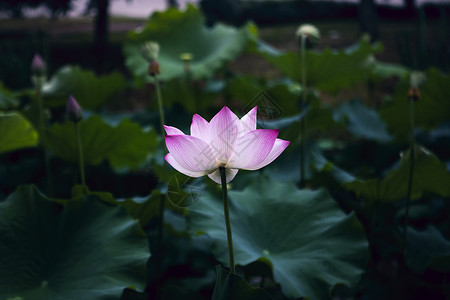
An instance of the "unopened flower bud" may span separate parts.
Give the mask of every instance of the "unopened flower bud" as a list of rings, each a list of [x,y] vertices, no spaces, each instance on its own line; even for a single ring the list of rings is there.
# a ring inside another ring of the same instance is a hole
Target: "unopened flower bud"
[[[38,89],[40,89],[45,82],[46,80],[46,74],[45,76],[46,70],[46,65],[42,58],[39,54],[35,54],[32,61],[31,66],[31,80],[34,86]]]
[[[45,73],[46,66],[45,63],[42,58],[39,54],[35,54],[32,61],[31,66],[31,70],[34,75],[41,75]]]
[[[148,75],[151,76],[155,76],[159,74],[160,74],[160,67],[159,63],[155,60],[149,63],[148,71]]]
[[[80,106],[72,95],[70,95],[67,102],[66,107],[66,112],[67,116],[70,121],[77,122],[81,120],[82,118],[82,110]]]
[[[306,48],[311,48],[317,45],[320,39],[320,33],[319,29],[315,26],[310,24],[306,24],[299,26],[296,32],[296,37],[300,45],[301,43],[302,36],[305,36],[306,42],[305,44]]]
[[[142,47],[141,49],[141,53],[146,60],[150,62],[155,61],[158,59],[159,50],[160,48],[158,43],[151,41],[150,42],[146,42]]]

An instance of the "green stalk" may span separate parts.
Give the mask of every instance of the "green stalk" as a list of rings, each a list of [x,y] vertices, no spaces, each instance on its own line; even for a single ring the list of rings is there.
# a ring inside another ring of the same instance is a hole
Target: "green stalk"
[[[305,134],[306,130],[306,116],[305,114],[301,120],[300,129],[301,140],[300,165],[300,188],[305,188],[305,160],[306,138]],[[306,80],[307,82],[306,73],[305,59],[306,41],[306,35],[302,34],[301,37],[301,50],[300,48],[301,53],[302,79],[302,95],[300,104],[302,112],[305,108],[306,104]]]
[[[156,75],[153,75],[156,89],[158,104],[159,108],[160,124],[161,134],[164,135],[164,129],[163,125],[165,122],[165,120],[163,108],[163,102],[161,93],[160,89],[160,85]],[[165,150],[164,151],[165,153]]]
[[[53,192],[52,175],[50,166],[50,162],[48,154],[46,147],[45,128],[44,119],[44,114],[43,103],[41,95],[41,79],[38,75],[37,78],[36,89],[35,93],[38,106],[38,122],[40,138],[40,142],[43,152],[45,164],[46,169],[47,177],[48,192],[50,196],[53,196]]]
[[[166,195],[160,195],[159,214],[158,232],[157,239],[157,250],[156,269],[158,280],[161,280],[161,264],[163,256],[163,248],[162,246],[163,242],[164,226],[164,221],[165,199]],[[164,128],[163,126],[165,122],[165,118],[163,108],[163,101],[161,93],[160,85],[156,74],[153,75],[155,84],[157,97],[158,101],[160,121],[160,125],[161,135],[164,136]],[[162,177],[164,183],[167,183],[166,176],[166,168],[164,167]],[[167,152],[163,141],[162,145],[164,157]],[[166,163],[164,159],[163,160],[165,165]]]
[[[407,228],[409,216],[409,210],[411,198],[413,178],[415,158],[415,148],[414,125],[414,99],[409,99],[410,105],[410,121],[411,139],[410,162],[409,177],[408,181],[407,192],[405,212],[403,232],[403,238],[402,242],[403,248],[403,253],[405,253],[406,247]]]
[[[226,171],[224,167],[219,167],[220,172],[221,176],[221,183],[223,192],[224,212],[225,220],[227,235],[228,248],[229,256],[230,272],[234,275],[236,274],[235,269],[235,267],[233,249],[232,235],[231,226],[229,212],[228,199],[227,194]]]
[[[74,122],[75,129],[76,133],[76,137],[78,153],[79,166],[79,170],[81,179],[81,183],[83,188],[83,192],[85,192],[87,188],[85,181],[85,177],[84,164],[83,155],[81,137],[78,122]]]

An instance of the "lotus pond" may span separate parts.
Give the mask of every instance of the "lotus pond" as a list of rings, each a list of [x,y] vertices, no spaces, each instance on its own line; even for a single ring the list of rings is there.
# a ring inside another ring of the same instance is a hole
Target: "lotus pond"
[[[315,49],[320,34],[314,26],[301,26],[294,37],[298,46],[296,51],[279,50],[258,37],[258,28],[251,23],[239,28],[221,24],[206,29],[201,11],[190,5],[184,12],[173,9],[153,14],[142,28],[129,32],[122,49],[129,77],[119,72],[98,76],[91,70],[69,64],[48,75],[46,63],[38,54],[31,62],[33,89],[12,89],[0,84],[0,300],[99,299],[448,299],[450,295],[450,78],[436,67],[418,71],[402,65],[379,61],[374,57],[383,51],[381,43],[372,44],[364,37],[345,49]],[[277,70],[276,79],[230,72],[229,65],[243,54],[257,56]],[[331,102],[327,99],[348,96],[345,101]],[[132,98],[134,105],[120,103]],[[133,106],[130,110],[111,108]]]

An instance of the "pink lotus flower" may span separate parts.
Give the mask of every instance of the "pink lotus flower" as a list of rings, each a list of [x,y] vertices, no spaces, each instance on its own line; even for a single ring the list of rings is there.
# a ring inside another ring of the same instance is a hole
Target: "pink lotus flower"
[[[164,126],[166,133],[165,141],[169,152],[165,157],[166,161],[179,172],[191,177],[199,177],[207,175],[217,183],[221,183],[219,167],[224,167],[226,171],[226,181],[230,182],[235,176],[239,169],[246,170],[257,170],[267,165],[277,158],[291,142],[276,138],[279,130],[265,129],[256,129],[257,106],[240,119],[226,106],[208,122],[196,113],[190,126],[191,135],[186,135],[179,129],[169,126]]]

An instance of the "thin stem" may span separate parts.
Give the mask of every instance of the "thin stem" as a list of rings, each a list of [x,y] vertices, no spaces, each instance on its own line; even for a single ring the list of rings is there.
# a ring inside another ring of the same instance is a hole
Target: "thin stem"
[[[303,188],[305,187],[305,164],[306,134],[305,136],[306,128],[306,116],[305,114],[301,120],[300,129],[301,138],[300,169],[300,187]],[[307,82],[306,73],[306,68],[305,64],[306,62],[305,58],[306,42],[306,35],[302,34],[301,39],[301,50],[300,48],[302,75],[302,94],[300,106],[302,111],[305,109],[306,103],[306,80]]]
[[[409,178],[408,181],[407,192],[405,212],[402,244],[403,248],[403,253],[405,253],[406,247],[407,228],[409,216],[409,210],[411,198],[413,178],[415,158],[415,148],[414,125],[414,100],[409,98],[410,106],[410,123],[411,139],[410,162]]]
[[[83,193],[86,188],[85,177],[84,164],[83,155],[81,137],[78,122],[75,122],[74,125],[75,125],[76,135],[77,147],[78,151],[79,165],[79,170],[81,179],[81,183],[83,187]]]
[[[163,101],[160,88],[159,80],[158,80],[156,75],[153,75],[156,89],[158,103],[159,109],[160,123],[161,135],[164,135],[164,129],[163,125],[165,122],[165,118],[163,108]]]
[[[157,281],[161,281],[161,275],[163,252],[163,245],[164,225],[164,221],[165,199],[166,195],[162,194],[160,197],[159,210],[159,214],[158,233],[157,237],[156,266],[156,273],[158,277]],[[156,74],[153,74],[154,79],[157,97],[159,109],[160,123],[161,136],[164,136],[164,127],[165,119],[163,107],[163,101],[159,82]],[[167,183],[166,176],[166,168],[164,167],[162,173],[162,179],[163,183]],[[167,152],[166,148],[162,142],[162,148],[164,156]],[[158,288],[158,299],[160,296],[160,291]],[[164,158],[163,160],[164,166],[166,165]]]
[[[52,175],[50,166],[50,162],[48,154],[46,147],[45,128],[44,119],[44,114],[43,103],[41,95],[41,79],[37,78],[35,94],[38,105],[38,122],[40,138],[40,142],[43,152],[45,164],[47,175],[47,180],[48,192],[50,196],[53,196],[53,192]]]
[[[223,193],[224,211],[225,220],[227,235],[228,248],[229,256],[230,271],[232,274],[236,274],[235,269],[234,259],[233,248],[232,235],[230,219],[229,214],[229,210],[227,193],[226,172],[225,168],[223,167],[219,167],[220,172],[221,176],[221,181]]]

